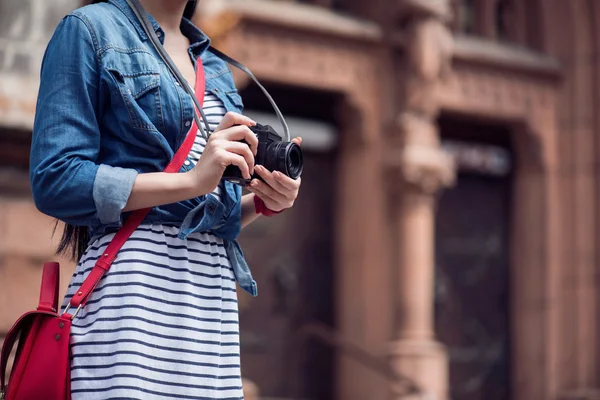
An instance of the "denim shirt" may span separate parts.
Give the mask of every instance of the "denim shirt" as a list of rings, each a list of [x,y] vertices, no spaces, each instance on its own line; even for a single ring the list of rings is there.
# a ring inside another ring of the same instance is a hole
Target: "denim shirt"
[[[194,114],[193,101],[175,79],[156,53],[143,29],[125,0],[111,0],[75,10],[60,22],[44,55],[31,150],[30,177],[35,204],[41,212],[73,225],[88,227],[92,237],[117,230],[129,214],[123,212],[138,174],[162,171],[172,158],[192,125]],[[184,239],[194,232],[211,232],[223,239],[238,284],[253,296],[257,295],[257,288],[236,238],[241,230],[241,187],[224,181],[225,189],[220,200],[210,195],[153,208],[143,223],[160,223],[180,226],[179,238]],[[206,89],[220,99],[227,111],[242,112],[243,106],[228,65],[207,50],[210,43],[208,37],[184,18],[181,24],[182,33],[190,39],[189,53],[191,61],[201,59],[206,75]],[[154,28],[163,43],[165,34],[156,21],[150,16]],[[180,172],[190,171],[193,165],[184,165]]]

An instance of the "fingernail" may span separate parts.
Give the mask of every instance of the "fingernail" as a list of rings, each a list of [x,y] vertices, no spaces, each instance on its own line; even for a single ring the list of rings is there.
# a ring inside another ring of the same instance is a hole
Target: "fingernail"
[[[276,171],[276,172],[273,173],[273,175],[277,178],[281,178],[282,174],[281,173]]]

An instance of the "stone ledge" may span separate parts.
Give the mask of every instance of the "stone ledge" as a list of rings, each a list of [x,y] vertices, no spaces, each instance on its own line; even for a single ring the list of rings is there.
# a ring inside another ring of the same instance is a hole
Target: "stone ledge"
[[[249,20],[280,26],[297,28],[315,33],[323,33],[341,37],[347,37],[361,40],[374,41],[379,41],[382,37],[381,29],[376,24],[347,16],[343,16],[325,8],[293,2],[283,1],[279,2],[270,0],[206,0],[199,3],[202,19],[209,20],[220,15],[233,14]]]
[[[600,400],[600,389],[580,389],[582,390],[577,390],[566,392],[559,396],[559,400]]]
[[[535,73],[539,73],[555,77],[561,76],[561,70],[559,62],[555,59],[549,56],[521,47],[513,45],[500,43],[480,38],[462,35],[454,36],[454,58],[463,61],[479,63]]]

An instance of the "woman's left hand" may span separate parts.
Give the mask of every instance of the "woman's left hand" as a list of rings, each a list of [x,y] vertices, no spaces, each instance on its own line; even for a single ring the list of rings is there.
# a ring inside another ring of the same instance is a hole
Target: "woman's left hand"
[[[253,179],[247,189],[263,200],[267,208],[275,212],[278,212],[292,207],[298,195],[301,182],[301,178],[293,179],[277,171],[272,173],[261,165],[255,166],[255,172],[263,178],[264,182],[257,179]],[[301,146],[302,140],[300,137],[292,139],[293,142]]]

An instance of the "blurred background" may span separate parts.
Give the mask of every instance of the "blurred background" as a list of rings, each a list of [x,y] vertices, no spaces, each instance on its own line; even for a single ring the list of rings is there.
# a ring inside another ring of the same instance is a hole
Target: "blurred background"
[[[215,46],[247,65],[271,91],[296,135],[304,136],[305,166],[302,192],[295,207],[282,215],[257,222],[243,232],[241,241],[260,288],[256,299],[240,293],[242,365],[248,399],[281,400],[600,400],[600,254],[596,245],[600,230],[600,60],[600,0],[201,0],[194,20],[212,39]],[[0,0],[0,339],[20,314],[36,305],[42,262],[54,259],[53,221],[36,210],[29,189],[28,160],[40,65],[47,42],[62,16],[88,2],[72,0]],[[234,74],[248,114],[264,123],[275,121],[265,97],[237,70]],[[75,266],[62,259],[64,286]]]

